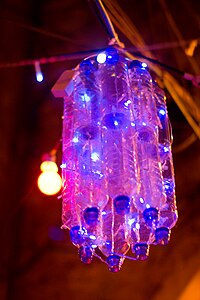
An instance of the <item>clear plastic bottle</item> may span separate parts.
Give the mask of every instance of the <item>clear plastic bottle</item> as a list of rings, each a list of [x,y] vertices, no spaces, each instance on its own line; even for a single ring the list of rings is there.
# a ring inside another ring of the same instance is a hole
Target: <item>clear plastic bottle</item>
[[[113,48],[109,48],[106,52],[107,56],[105,63],[99,66],[99,79],[102,91],[102,147],[103,171],[105,175],[106,183],[109,196],[113,198],[113,199],[119,195],[125,195],[130,197],[135,191],[137,189],[135,151],[132,136],[132,125],[133,116],[130,107],[131,103],[130,99],[127,68],[127,61],[121,56],[120,56],[117,50]]]
[[[158,126],[159,122],[157,114],[156,105],[152,93],[152,79],[147,69],[138,61],[133,61],[130,65],[129,75],[132,92],[132,100],[134,109],[133,111],[135,123],[135,128],[134,143],[136,147],[138,171],[138,185],[140,186],[139,191],[135,198],[135,207],[142,211],[142,212],[149,208],[158,209],[165,203],[166,199],[163,188],[162,173],[158,145]]]
[[[119,270],[124,260],[123,255],[125,255],[129,249],[130,245],[129,245],[127,237],[126,216],[125,212],[120,213],[115,210],[114,204],[111,198],[110,198],[107,204],[104,209],[102,216],[101,225],[102,223],[101,230],[101,234],[103,241],[102,245],[98,246],[101,251],[107,258],[108,263],[110,270],[115,272]],[[113,255],[116,256],[114,261],[115,261],[115,267],[113,271],[112,266],[113,260]],[[116,264],[117,260],[119,264]]]
[[[62,135],[63,139],[62,148],[63,148],[62,169],[62,178],[63,182],[62,199],[63,199],[62,206],[62,214],[63,228],[71,228],[71,227],[79,224],[79,217],[77,213],[75,196],[77,192],[77,185],[79,181],[79,175],[76,171],[76,165],[77,163],[75,150],[73,146],[71,141],[73,137],[73,133],[74,129],[73,127],[74,119],[74,107],[75,107],[73,99],[73,94],[69,94],[64,100],[64,108],[63,127],[63,131]]]
[[[93,254],[93,247],[97,247],[96,240],[98,236],[99,226],[99,209],[107,200],[104,187],[104,180],[101,169],[101,138],[99,132],[99,107],[100,97],[98,85],[95,78],[96,70],[90,59],[82,62],[73,80],[73,92],[65,101],[63,125],[63,187],[63,212],[62,216],[63,224],[63,228],[70,228],[70,236],[73,244],[79,248],[79,254],[83,262],[88,263],[91,259],[89,254]]]
[[[149,252],[149,247],[153,240],[153,233],[152,229],[148,226],[147,225],[141,213],[138,213],[138,214],[131,226],[130,240],[132,252],[135,254],[137,260],[145,260],[148,258]]]
[[[153,82],[153,89],[155,101],[156,102],[157,114],[159,118],[159,144],[165,146],[165,147],[169,147],[170,146],[172,141],[172,137],[170,127],[170,122],[168,116],[166,104],[166,99],[165,94],[163,90],[159,88],[158,84],[155,82]]]
[[[78,191],[76,195],[76,202],[82,209],[86,209],[89,207],[101,207],[105,204],[107,200],[104,187],[104,178],[102,174],[101,140],[100,127],[100,107],[101,101],[100,90],[96,73],[98,72],[93,59],[87,59],[80,63],[78,75],[75,79],[74,95],[75,107],[74,115],[75,120],[74,125],[75,130],[73,140],[72,138],[77,155],[77,171],[79,174],[79,178]]]
[[[154,96],[156,101],[157,113],[160,121],[159,128],[159,153],[161,162],[162,170],[163,183],[164,189],[166,196],[166,202],[160,210],[158,223],[157,228],[155,233],[156,243],[163,245],[167,244],[170,238],[170,229],[176,224],[178,216],[177,214],[175,192],[175,184],[173,164],[171,147],[172,139],[172,135],[170,131],[170,122],[168,116],[164,91],[160,89],[156,82],[154,85]]]

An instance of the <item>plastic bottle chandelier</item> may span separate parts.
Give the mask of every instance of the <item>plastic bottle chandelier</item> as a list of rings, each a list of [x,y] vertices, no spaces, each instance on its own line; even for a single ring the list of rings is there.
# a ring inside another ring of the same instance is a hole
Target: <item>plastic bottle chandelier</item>
[[[106,262],[110,271],[115,272],[119,271],[125,257],[137,260],[144,260],[148,258],[150,245],[166,245],[170,237],[170,231],[177,221],[174,175],[171,148],[171,140],[170,129],[164,93],[152,79],[146,64],[135,60],[128,60],[120,51],[113,47],[108,47],[106,51],[96,56],[84,59],[73,73],[73,77],[70,83],[66,85],[66,81],[61,78],[53,88],[54,96],[60,96],[59,89],[64,92],[63,145],[63,161],[62,165],[63,177],[63,202],[62,211],[63,229],[69,229],[72,243],[77,247],[82,262],[90,263],[95,254]],[[129,249],[133,252],[133,256],[125,256]]]

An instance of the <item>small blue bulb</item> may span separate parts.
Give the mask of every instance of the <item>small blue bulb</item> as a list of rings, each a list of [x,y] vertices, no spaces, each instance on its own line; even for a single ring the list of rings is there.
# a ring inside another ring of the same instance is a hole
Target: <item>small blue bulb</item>
[[[36,76],[36,80],[39,82],[42,82],[44,78],[42,73],[41,72],[37,72]]]
[[[159,116],[161,120],[165,118],[166,114],[166,110],[162,108],[160,108],[159,111]]]
[[[148,65],[144,62],[141,64],[143,68],[146,68],[147,66]]]
[[[102,64],[106,62],[106,55],[103,51],[103,53],[99,53],[97,56],[97,58],[96,58],[98,63]]]
[[[174,182],[171,180],[164,180],[164,185],[165,191],[167,195],[172,195],[174,191]]]
[[[117,49],[114,48],[114,47],[110,47],[106,49],[107,59],[106,57],[106,62],[109,64],[116,64],[119,60],[119,54],[117,50]]]

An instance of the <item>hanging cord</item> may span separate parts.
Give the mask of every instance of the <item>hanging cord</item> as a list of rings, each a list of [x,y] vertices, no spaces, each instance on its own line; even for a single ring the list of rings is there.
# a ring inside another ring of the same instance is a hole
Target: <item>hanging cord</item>
[[[82,59],[88,56],[95,54],[97,54],[106,50],[106,48],[103,48],[99,49],[95,49],[83,51],[76,52],[60,55],[55,56],[38,58],[34,59],[22,60],[16,62],[0,63],[0,69],[13,68],[17,67],[34,66],[36,62],[37,63],[41,65],[62,62],[70,60],[75,60]],[[128,57],[132,59],[135,57],[143,58],[143,59],[161,67],[162,68],[176,73],[185,79],[191,81],[193,85],[199,88],[200,88],[200,75],[195,75],[187,73],[181,70],[163,63],[159,61],[146,56],[140,53],[136,52],[137,49],[135,47],[127,48],[122,49],[120,46],[119,50],[121,50]],[[129,55],[133,54],[133,56]]]
[[[120,48],[124,48],[124,44],[120,42],[120,41],[112,23],[101,0],[94,0],[94,1],[99,12],[101,16],[101,18],[105,26],[104,25],[104,29],[105,27],[110,39],[109,45],[116,45],[120,47]]]

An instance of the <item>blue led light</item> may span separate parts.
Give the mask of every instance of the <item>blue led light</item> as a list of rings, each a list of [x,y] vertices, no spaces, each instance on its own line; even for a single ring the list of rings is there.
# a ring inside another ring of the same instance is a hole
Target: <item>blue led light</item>
[[[166,115],[166,111],[164,109],[160,109],[159,112],[160,115],[165,116]]]
[[[99,53],[97,56],[97,62],[101,64],[105,63],[106,59],[106,55],[103,51],[103,53]]]
[[[164,180],[164,185],[165,191],[167,195],[172,195],[174,191],[174,182],[170,180]]]
[[[89,96],[85,93],[82,97],[82,100],[86,102],[89,102],[91,100]]]
[[[93,152],[91,155],[91,157],[92,161],[96,162],[97,161],[100,159],[99,156],[100,155],[96,152]]]
[[[143,68],[146,68],[147,66],[148,65],[144,62],[141,64]]]
[[[163,149],[165,153],[168,153],[169,152],[169,148],[168,147],[164,147]]]
[[[128,121],[123,113],[114,113],[116,114],[111,113],[110,114],[106,114],[103,119],[103,125],[110,129],[117,129],[126,128],[128,124]]]
[[[108,64],[116,64],[119,60],[119,55],[117,49],[113,48],[114,47],[110,47],[106,49],[107,58],[106,61]]]
[[[75,137],[71,140],[75,143],[78,143],[79,141],[78,137]]]
[[[37,72],[36,76],[36,80],[39,82],[42,82],[44,78],[42,72]]]

